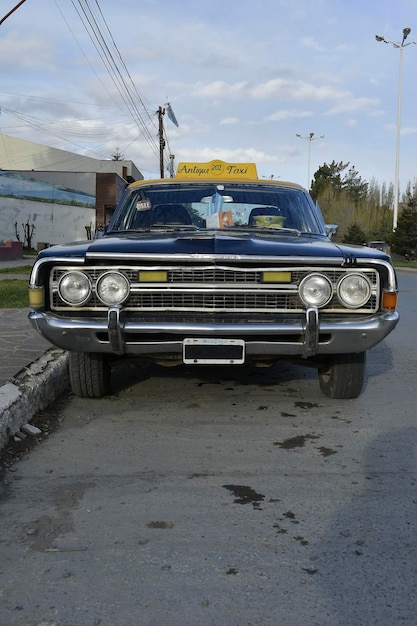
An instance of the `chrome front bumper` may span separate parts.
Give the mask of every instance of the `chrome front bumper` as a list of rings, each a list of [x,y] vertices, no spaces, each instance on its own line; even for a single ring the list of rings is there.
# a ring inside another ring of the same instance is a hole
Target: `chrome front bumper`
[[[257,323],[199,323],[147,322],[131,321],[117,306],[109,309],[107,319],[71,319],[47,312],[31,311],[28,318],[37,331],[55,346],[68,351],[104,353],[120,355],[135,355],[152,358],[161,355],[181,358],[185,337],[243,339],[245,343],[245,352],[248,357],[266,357],[295,356],[308,357],[317,355],[349,353],[366,351],[382,341],[395,327],[399,319],[398,312],[380,313],[365,317],[353,317],[321,320],[319,312],[314,308],[308,309],[304,317],[298,316],[297,320],[288,317],[280,324]]]

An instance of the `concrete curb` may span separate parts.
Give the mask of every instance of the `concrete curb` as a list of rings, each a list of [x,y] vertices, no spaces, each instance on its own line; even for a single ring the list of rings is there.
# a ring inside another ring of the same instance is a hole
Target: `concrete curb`
[[[44,353],[41,357],[26,367],[15,376],[13,380],[0,387],[0,449],[4,447],[10,437],[19,431],[21,427],[29,422],[37,412],[45,408],[62,394],[69,387],[68,368],[68,353],[56,348],[52,348]]]

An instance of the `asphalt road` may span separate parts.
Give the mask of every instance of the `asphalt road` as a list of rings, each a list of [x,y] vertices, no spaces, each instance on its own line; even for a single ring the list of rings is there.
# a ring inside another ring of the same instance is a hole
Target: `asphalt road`
[[[118,369],[112,395],[96,402],[68,396],[40,417],[57,428],[15,464],[5,476],[0,492],[1,592],[0,626],[177,626],[373,626],[417,624],[417,492],[416,351],[417,276],[400,273],[400,324],[388,339],[369,353],[367,386],[357,400],[334,401],[320,394],[315,371],[285,364],[266,370],[218,368],[204,369]]]

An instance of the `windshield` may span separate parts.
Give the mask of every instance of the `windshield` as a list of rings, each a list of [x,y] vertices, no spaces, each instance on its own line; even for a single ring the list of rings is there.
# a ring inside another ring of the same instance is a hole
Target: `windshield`
[[[311,200],[304,190],[282,185],[278,186],[252,183],[218,184],[180,182],[176,183],[152,184],[130,189],[120,205],[109,227],[109,231],[146,230],[154,228],[211,229],[260,229],[291,230],[295,232],[322,233],[323,229]]]

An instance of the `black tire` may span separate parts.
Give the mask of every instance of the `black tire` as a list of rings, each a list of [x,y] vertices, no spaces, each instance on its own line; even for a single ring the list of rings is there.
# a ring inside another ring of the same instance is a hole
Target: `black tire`
[[[86,398],[99,398],[108,393],[110,382],[110,366],[103,355],[96,353],[91,353],[69,352],[69,374],[71,389],[76,396]]]
[[[327,396],[334,399],[348,399],[357,398],[360,394],[364,385],[365,375],[366,352],[357,353],[334,355],[328,357],[323,365],[318,369],[319,382],[321,391]]]

